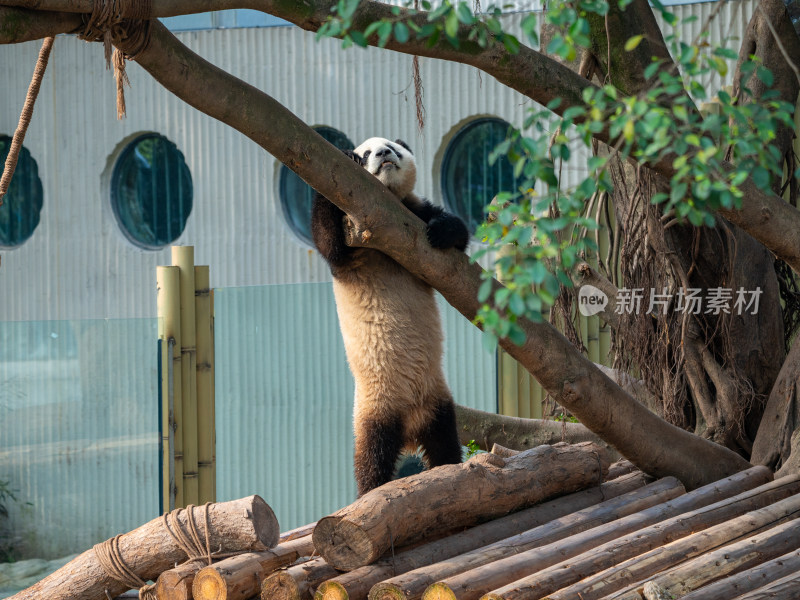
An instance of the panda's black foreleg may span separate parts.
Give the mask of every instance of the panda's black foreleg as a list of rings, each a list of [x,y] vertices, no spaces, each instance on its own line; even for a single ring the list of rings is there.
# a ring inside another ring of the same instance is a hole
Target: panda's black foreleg
[[[359,497],[373,489],[391,480],[394,473],[395,464],[403,446],[403,430],[401,421],[396,419],[386,421],[380,420],[370,420],[359,423],[355,438],[355,475]]]
[[[455,215],[451,214],[423,199],[419,199],[416,203],[407,205],[411,211],[428,225],[427,232],[428,240],[432,247],[440,249],[456,248],[460,251],[464,251],[469,242],[469,232],[463,221]]]
[[[434,418],[427,428],[419,436],[419,443],[423,447],[429,466],[434,467],[449,464],[459,464],[462,459],[462,448],[458,436],[456,423],[454,403],[450,398],[439,403],[435,411]]]

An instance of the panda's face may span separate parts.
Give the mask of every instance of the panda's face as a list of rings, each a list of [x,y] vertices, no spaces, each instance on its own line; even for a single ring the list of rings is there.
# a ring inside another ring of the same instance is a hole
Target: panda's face
[[[365,141],[353,151],[361,158],[364,168],[374,175],[386,186],[402,199],[410,195],[414,188],[416,181],[416,167],[414,157],[409,147],[400,140],[393,142],[384,138],[374,137]]]

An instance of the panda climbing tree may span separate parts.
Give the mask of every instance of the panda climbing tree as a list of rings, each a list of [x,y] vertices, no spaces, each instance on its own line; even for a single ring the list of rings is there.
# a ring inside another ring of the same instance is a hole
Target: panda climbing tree
[[[461,462],[462,451],[456,428],[454,403],[442,369],[443,337],[439,314],[432,288],[383,252],[369,248],[350,248],[345,241],[344,222],[345,212],[318,193],[314,200],[311,225],[314,243],[330,267],[339,320],[349,364],[355,379],[354,429],[355,433],[355,474],[359,496],[391,479],[401,450],[421,446],[430,467]],[[412,150],[403,142],[373,136],[346,154],[372,174],[401,200],[404,206],[426,223],[427,238],[432,248],[465,250],[469,240],[467,228],[459,218],[415,195],[416,165]]]

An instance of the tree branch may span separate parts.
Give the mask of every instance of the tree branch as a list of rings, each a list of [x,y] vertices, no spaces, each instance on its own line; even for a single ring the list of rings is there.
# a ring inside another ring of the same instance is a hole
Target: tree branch
[[[65,33],[72,33],[82,25],[81,15],[76,13],[35,10],[23,8],[13,8],[0,6],[0,44],[9,44],[26,42]]]

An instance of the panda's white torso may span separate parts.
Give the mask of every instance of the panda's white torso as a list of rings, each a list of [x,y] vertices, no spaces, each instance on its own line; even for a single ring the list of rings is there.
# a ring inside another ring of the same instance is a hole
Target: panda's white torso
[[[333,285],[338,315],[348,360],[356,385],[354,418],[357,422],[369,417],[381,418],[389,411],[409,417],[407,434],[411,435],[429,419],[430,403],[424,402],[427,397],[449,395],[441,364],[443,338],[438,309],[432,289],[394,261],[378,251],[361,249],[345,273],[334,279]],[[386,397],[399,399],[390,405],[383,401]]]

